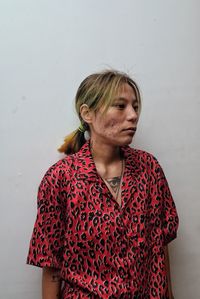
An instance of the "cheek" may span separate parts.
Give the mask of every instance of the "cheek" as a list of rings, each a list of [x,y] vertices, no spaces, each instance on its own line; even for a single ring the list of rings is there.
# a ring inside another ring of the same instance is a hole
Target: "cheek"
[[[110,131],[114,131],[113,132],[118,130],[120,127],[120,122],[116,120],[112,119],[111,120],[104,124],[104,129],[108,131],[109,133],[113,133]]]

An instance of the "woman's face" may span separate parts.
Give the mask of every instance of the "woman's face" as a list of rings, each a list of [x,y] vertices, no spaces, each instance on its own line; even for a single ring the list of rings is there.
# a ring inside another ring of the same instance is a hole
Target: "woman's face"
[[[125,83],[121,87],[113,103],[103,115],[103,108],[97,112],[93,114],[91,123],[90,124],[91,135],[91,139],[99,144],[106,143],[114,146],[118,146],[127,145],[131,143],[136,130],[138,120],[139,116],[139,106],[135,92],[129,84]]]

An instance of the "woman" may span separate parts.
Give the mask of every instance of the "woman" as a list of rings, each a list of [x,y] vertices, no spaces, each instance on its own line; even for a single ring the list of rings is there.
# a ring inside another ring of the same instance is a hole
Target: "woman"
[[[90,75],[81,83],[76,96],[76,108],[81,124],[79,128],[65,139],[65,143],[61,146],[60,151],[65,152],[67,156],[52,166],[45,175],[40,185],[38,193],[38,211],[30,246],[27,263],[38,266],[43,268],[43,299],[68,298],[113,298],[162,299],[173,298],[171,288],[167,244],[176,237],[178,218],[175,206],[165,177],[161,167],[156,159],[149,153],[129,147],[137,128],[141,105],[140,93],[136,83],[126,74],[115,71],[103,71],[105,72]]]

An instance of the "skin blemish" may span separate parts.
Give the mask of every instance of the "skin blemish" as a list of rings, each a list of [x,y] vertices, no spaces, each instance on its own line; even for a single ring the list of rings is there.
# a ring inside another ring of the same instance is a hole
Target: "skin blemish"
[[[106,128],[104,129],[111,127],[113,128],[118,122],[115,120],[110,120],[107,124],[106,122],[104,126]]]

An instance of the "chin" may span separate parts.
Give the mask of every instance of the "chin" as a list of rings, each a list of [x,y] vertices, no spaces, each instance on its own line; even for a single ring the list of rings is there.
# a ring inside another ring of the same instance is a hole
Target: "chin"
[[[133,140],[133,138],[129,138],[129,139],[121,141],[118,145],[119,146],[126,146],[131,144]]]
[[[126,145],[124,146],[129,145],[132,143],[132,140],[123,144]]]

